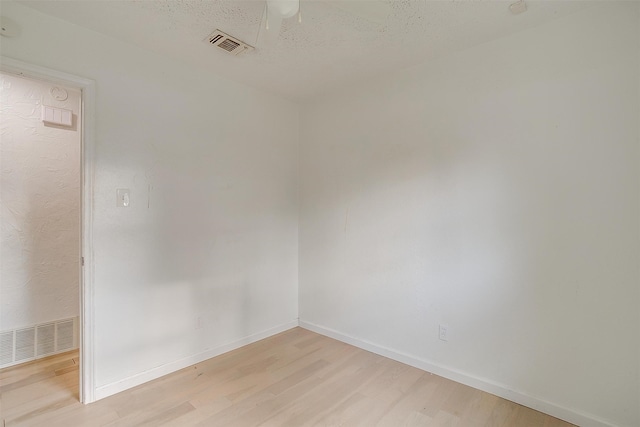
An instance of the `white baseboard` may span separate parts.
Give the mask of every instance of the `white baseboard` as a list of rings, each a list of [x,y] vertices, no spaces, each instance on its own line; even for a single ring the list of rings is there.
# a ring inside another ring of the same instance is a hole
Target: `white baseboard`
[[[557,405],[548,401],[511,389],[506,385],[484,379],[435,363],[384,347],[340,332],[335,330],[308,322],[300,320],[298,326],[371,352],[394,360],[489,393],[583,427],[616,427],[615,425],[591,415]]]
[[[185,358],[160,366],[113,383],[102,386],[96,388],[94,396],[96,401],[166,375],[192,365],[263,339],[298,326],[298,321],[296,320],[248,336],[233,342],[225,344]]]

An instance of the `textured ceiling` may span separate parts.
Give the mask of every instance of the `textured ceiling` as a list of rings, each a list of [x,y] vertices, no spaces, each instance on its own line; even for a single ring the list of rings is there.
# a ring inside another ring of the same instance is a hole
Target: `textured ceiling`
[[[206,68],[217,74],[296,100],[304,100],[324,91],[359,80],[374,77],[398,68],[410,66],[437,56],[499,38],[577,11],[594,3],[579,1],[527,1],[528,12],[512,16],[508,7],[512,1],[459,1],[406,0],[402,1],[352,0],[335,1],[321,0],[301,0],[302,24],[295,17],[284,21],[277,42],[235,57],[202,41],[214,30],[219,29],[254,46],[260,30],[264,7],[264,1],[222,0],[153,0],[103,1],[25,1],[21,3],[62,19],[140,46],[183,62]]]

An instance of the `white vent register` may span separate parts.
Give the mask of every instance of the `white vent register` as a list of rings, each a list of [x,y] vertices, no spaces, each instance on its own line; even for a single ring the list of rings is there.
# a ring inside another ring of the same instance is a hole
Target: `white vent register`
[[[0,368],[7,367],[78,348],[78,318],[76,317],[18,329],[0,332]]]
[[[248,52],[253,50],[253,47],[219,30],[216,30],[208,36],[205,40],[206,42],[223,50],[234,55],[237,55],[243,52]]]

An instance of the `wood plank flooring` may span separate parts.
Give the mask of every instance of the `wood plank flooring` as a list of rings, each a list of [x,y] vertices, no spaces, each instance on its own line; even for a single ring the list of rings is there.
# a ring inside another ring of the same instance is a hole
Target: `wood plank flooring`
[[[6,426],[111,426],[231,426],[235,427],[256,426],[364,426],[462,426],[566,427],[571,424],[500,398],[300,328],[296,328],[206,361],[89,405],[78,403],[78,352],[66,353],[0,371],[0,417]]]

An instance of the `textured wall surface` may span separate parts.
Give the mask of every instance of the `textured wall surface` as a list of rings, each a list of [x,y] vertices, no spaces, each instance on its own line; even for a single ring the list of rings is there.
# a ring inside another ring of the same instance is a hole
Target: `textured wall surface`
[[[346,92],[326,96],[302,111],[301,123],[300,320],[492,383],[619,426],[639,426],[639,318],[640,192],[639,145],[640,23],[637,3],[601,6],[422,66],[403,71]],[[438,340],[438,324],[449,324],[449,342]]]
[[[65,318],[78,316],[79,307],[80,172],[80,131],[77,126],[80,110],[80,92],[69,88],[65,89],[46,83],[3,74],[0,77],[0,178],[1,234],[0,283],[0,329],[7,330]],[[40,120],[42,104],[72,110],[74,115],[74,127],[47,126]],[[55,100],[54,95],[61,99],[66,89],[66,100]]]

